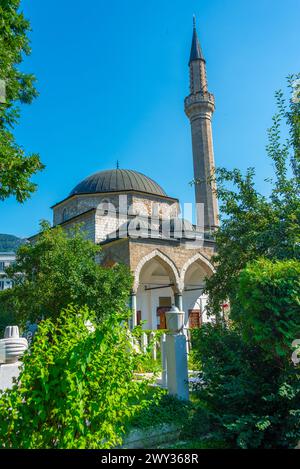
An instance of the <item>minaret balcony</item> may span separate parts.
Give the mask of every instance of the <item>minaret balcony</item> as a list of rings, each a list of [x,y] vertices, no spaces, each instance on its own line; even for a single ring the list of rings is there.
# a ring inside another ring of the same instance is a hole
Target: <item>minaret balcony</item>
[[[200,93],[196,93],[192,94],[185,98],[184,103],[185,107],[185,111],[188,117],[193,117],[194,114],[203,113],[208,113],[210,114],[214,112],[215,106],[215,102],[214,95],[208,92],[204,92]]]

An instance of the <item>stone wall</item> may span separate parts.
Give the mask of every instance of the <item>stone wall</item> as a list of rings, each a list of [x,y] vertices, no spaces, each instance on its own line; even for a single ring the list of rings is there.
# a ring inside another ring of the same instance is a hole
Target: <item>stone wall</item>
[[[85,195],[75,196],[71,198],[67,199],[60,204],[53,207],[53,224],[56,225],[79,215],[93,208],[96,208],[101,202],[105,198],[101,195]]]
[[[75,225],[81,224],[81,230],[84,232],[86,239],[92,240],[90,241],[95,242],[96,237],[95,228],[95,210],[91,210],[85,213],[84,213],[72,220],[64,222],[62,226],[67,231],[71,229]]]

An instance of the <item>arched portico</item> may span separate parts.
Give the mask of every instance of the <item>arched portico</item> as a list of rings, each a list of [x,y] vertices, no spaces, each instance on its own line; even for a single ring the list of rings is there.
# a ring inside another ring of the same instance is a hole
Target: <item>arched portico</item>
[[[205,286],[205,279],[214,273],[214,267],[204,255],[198,253],[192,257],[185,263],[180,272],[181,282],[184,286],[182,295],[182,308],[186,315],[186,325],[189,327],[199,327],[201,323],[207,321],[206,312],[207,296],[203,294]]]
[[[154,259],[164,267],[168,272],[170,277],[173,278],[174,286],[176,289],[180,290],[181,286],[181,281],[178,269],[172,260],[167,256],[158,250],[155,250],[150,253],[142,258],[139,262],[135,270],[134,274],[134,278],[133,291],[136,292],[140,283],[140,278],[141,272],[144,266],[152,260]]]
[[[182,288],[178,270],[173,261],[167,256],[158,250],[154,250],[149,254],[143,257],[140,261],[134,273],[134,281],[132,298],[133,298],[132,308],[133,316],[133,326],[141,320],[146,321],[145,328],[150,329],[165,328],[165,311],[176,301],[178,293]]]

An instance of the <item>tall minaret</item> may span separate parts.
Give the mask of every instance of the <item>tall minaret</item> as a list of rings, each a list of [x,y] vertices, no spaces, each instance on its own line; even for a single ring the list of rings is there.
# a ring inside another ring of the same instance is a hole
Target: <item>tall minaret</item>
[[[218,207],[216,194],[214,192],[215,187],[208,182],[208,178],[212,175],[214,167],[214,157],[211,120],[215,107],[215,103],[214,96],[208,90],[206,72],[206,63],[201,48],[196,29],[196,22],[194,17],[192,45],[189,63],[190,73],[190,94],[185,100],[185,112],[190,120],[191,126],[194,169],[194,178],[199,181],[195,186],[195,193],[196,203],[200,204],[204,204],[204,228],[207,230],[214,230],[218,225]],[[197,211],[197,225],[203,224],[203,220]]]

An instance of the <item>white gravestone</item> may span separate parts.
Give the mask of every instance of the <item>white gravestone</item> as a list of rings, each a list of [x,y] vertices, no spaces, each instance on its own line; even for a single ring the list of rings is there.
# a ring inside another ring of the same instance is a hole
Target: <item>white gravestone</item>
[[[157,343],[156,336],[154,332],[152,332],[150,333],[150,337],[151,351],[152,359],[155,360],[157,359]]]
[[[166,388],[167,386],[167,364],[166,345],[166,335],[164,332],[161,337],[160,345],[161,351],[161,358],[162,374],[161,383],[162,387]]]
[[[183,332],[185,312],[179,310],[177,307],[173,306],[170,311],[166,312],[167,328],[169,331],[166,337],[167,372],[167,383],[169,394],[173,395],[184,400],[189,400],[188,375],[188,365],[187,356],[186,337]]]
[[[147,334],[143,332],[141,336],[141,348],[143,353],[146,353],[148,345],[148,339]]]

